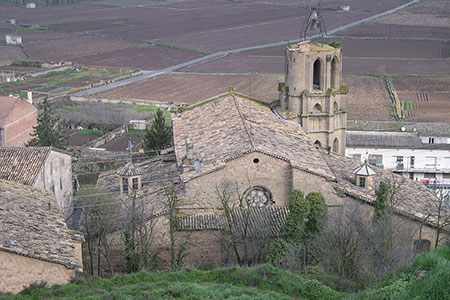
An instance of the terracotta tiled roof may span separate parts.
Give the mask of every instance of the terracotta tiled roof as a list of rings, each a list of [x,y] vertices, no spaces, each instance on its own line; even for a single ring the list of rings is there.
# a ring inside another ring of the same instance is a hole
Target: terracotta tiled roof
[[[239,208],[232,210],[231,218],[232,222],[227,222],[226,217],[222,214],[201,215],[187,216],[180,216],[177,221],[176,228],[179,231],[193,231],[216,230],[227,230],[229,223],[233,224],[232,231],[242,236],[246,230],[248,237],[276,237],[284,235],[284,229],[286,218],[289,212],[288,207],[266,207],[264,208],[251,208],[247,209]]]
[[[10,115],[11,111],[16,110],[19,114],[20,117],[27,114],[37,110],[33,105],[24,100],[18,98],[6,97],[0,97],[0,126],[5,126],[9,123],[16,121],[12,117],[13,114]]]
[[[148,213],[159,215],[167,209],[164,204],[167,199],[164,188],[171,188],[173,183],[175,184],[177,189],[183,188],[176,184],[179,183],[179,171],[174,160],[169,158],[174,154],[170,153],[166,155],[161,155],[151,159],[136,163],[136,168],[139,168],[142,173],[142,186],[140,190],[136,192],[137,199],[144,199],[144,201],[152,210]],[[121,177],[118,175],[116,170],[113,170],[102,173],[99,177],[97,184],[98,188],[104,188],[114,196],[120,198],[123,203],[129,203],[130,197],[127,193],[120,195],[120,191]]]
[[[193,178],[204,175],[222,167],[224,163],[252,151],[258,151],[290,162],[294,168],[301,169],[332,180],[334,176],[323,159],[304,132],[301,126],[278,119],[267,106],[232,93],[182,113],[180,117],[173,119],[174,148],[179,166],[186,155],[186,137],[195,145],[193,150],[195,158],[201,162],[201,169],[184,173],[181,178],[184,182]]]
[[[45,190],[0,179],[0,251],[5,251],[41,260],[47,261],[64,265],[69,268],[80,267],[81,263],[74,255],[74,247],[71,243],[78,242],[82,242],[83,238],[79,233],[68,229],[62,215],[59,211],[53,194]]]
[[[396,212],[414,219],[422,220],[431,225],[436,225],[437,207],[438,198],[431,190],[419,182],[400,176],[389,171],[370,166],[377,173],[374,176],[374,191],[378,186],[381,181],[391,185],[395,191],[394,194],[396,204],[395,209]],[[371,203],[375,200],[375,193],[355,185],[355,175],[353,171],[362,164],[358,161],[333,154],[322,154],[339,181],[335,185],[338,190],[352,197]],[[444,206],[442,215],[450,215],[450,209]]]
[[[29,185],[34,185],[40,172],[41,171],[46,160],[51,151],[51,147],[0,147],[0,179],[3,179]]]
[[[142,174],[142,170],[134,165],[131,161],[129,162],[117,170],[117,175],[122,176],[137,176]]]

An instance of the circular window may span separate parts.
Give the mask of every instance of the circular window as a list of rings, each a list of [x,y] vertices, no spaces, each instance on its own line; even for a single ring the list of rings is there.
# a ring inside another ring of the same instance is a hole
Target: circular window
[[[253,163],[256,163],[254,164],[259,163],[260,159],[259,161],[259,158],[254,158],[253,161]]]
[[[251,188],[245,193],[245,198],[249,206],[254,207],[263,207],[268,205],[272,203],[272,195],[270,191],[266,188],[261,186],[255,186]]]

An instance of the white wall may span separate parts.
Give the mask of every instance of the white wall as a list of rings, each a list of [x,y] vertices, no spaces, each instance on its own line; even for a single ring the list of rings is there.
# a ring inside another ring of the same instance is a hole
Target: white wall
[[[388,149],[354,148],[347,147],[345,156],[352,157],[356,154],[361,155],[361,161],[364,161],[371,154],[382,155],[382,164],[384,169],[408,173],[414,173],[414,179],[420,180],[425,178],[425,173],[435,173],[437,179],[450,179],[450,150],[434,150],[412,149]],[[398,169],[397,156],[403,156],[403,169]],[[411,165],[411,157],[414,157],[414,166]]]

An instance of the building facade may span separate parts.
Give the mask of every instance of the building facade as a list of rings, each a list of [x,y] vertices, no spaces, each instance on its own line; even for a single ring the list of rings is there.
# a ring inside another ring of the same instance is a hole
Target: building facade
[[[12,181],[44,189],[52,192],[55,196],[58,207],[65,217],[68,217],[72,211],[73,189],[72,178],[71,155],[63,151],[48,147],[0,147],[0,178],[5,180]]]
[[[390,171],[420,182],[431,188],[437,192],[447,196],[450,189],[450,137],[433,135],[428,134],[423,136],[419,133],[415,132],[396,132],[354,131],[347,131],[347,144],[346,155],[362,162],[366,161],[370,164]]]

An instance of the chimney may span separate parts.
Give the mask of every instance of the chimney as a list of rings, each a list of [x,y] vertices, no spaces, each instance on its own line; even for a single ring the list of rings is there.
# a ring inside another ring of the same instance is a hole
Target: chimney
[[[189,137],[188,137],[185,139],[186,143],[186,158],[189,160],[193,160],[194,158],[194,145],[191,141]]]
[[[28,103],[33,104],[33,100],[32,91],[28,91],[27,94],[27,102],[30,102]]]
[[[189,171],[194,170],[194,164],[195,156],[194,149],[194,145],[191,141],[190,138],[186,138],[185,140],[186,146],[186,155],[182,160],[182,166],[184,171]]]

